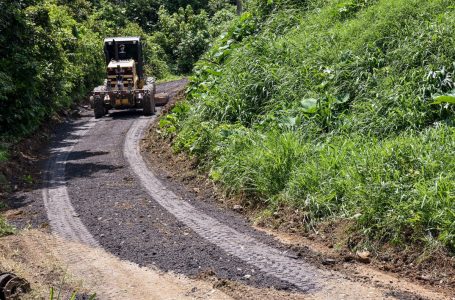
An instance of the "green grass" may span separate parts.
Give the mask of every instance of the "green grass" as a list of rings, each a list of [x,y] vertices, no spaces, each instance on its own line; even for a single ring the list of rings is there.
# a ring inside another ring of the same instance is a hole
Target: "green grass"
[[[8,224],[4,218],[0,215],[0,237],[14,233],[14,231],[12,227]],[[5,206],[0,200],[0,214],[5,207]]]
[[[4,218],[0,216],[0,237],[12,234],[14,233],[14,229],[8,224],[7,223],[4,219]]]
[[[299,208],[305,212],[304,220],[309,226],[328,219],[352,219],[366,242],[423,245],[438,243],[455,252],[455,150],[454,107],[449,97],[437,96],[455,94],[454,74],[455,70],[455,6],[448,0],[313,0],[299,10],[269,7],[270,14],[262,15],[263,7],[253,14],[246,14],[232,25],[198,64],[189,91],[188,102],[177,105],[171,115],[161,121],[161,125],[173,139],[175,149],[193,154],[228,193],[245,195],[249,201],[263,203],[271,209],[283,204]]]
[[[158,80],[157,81],[158,84],[167,82],[172,81],[179,80],[185,77],[181,75],[168,74],[170,75],[165,76],[165,77]]]
[[[3,236],[14,233],[13,232],[13,228],[7,224],[3,217],[1,215],[0,217],[0,237]],[[7,161],[9,157],[8,151],[7,147],[0,144],[0,164]],[[0,173],[0,185],[6,183],[1,181],[6,179],[2,173]],[[4,204],[0,201],[0,213],[3,208],[4,208]]]
[[[0,145],[0,163],[7,161],[9,157],[8,150],[7,148]]]

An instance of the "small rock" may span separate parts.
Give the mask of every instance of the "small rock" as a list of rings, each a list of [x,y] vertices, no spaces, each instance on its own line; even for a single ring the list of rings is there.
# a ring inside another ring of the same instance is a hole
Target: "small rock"
[[[244,274],[244,278],[248,279],[252,277],[251,276],[250,274],[246,274],[245,276]]]
[[[287,251],[282,254],[285,255],[285,256],[293,259],[297,259],[301,256],[297,253],[298,254],[292,253],[288,253]]]
[[[233,210],[238,211],[240,211],[244,208],[240,205],[234,205],[233,208]]]
[[[371,253],[368,251],[357,251],[356,253],[358,261],[364,263],[369,263],[370,261],[370,257]]]
[[[332,265],[336,264],[336,260],[334,259],[328,258],[323,259],[321,262],[323,265]]]
[[[72,110],[70,114],[72,118],[73,117],[80,117],[80,113],[79,110]]]
[[[427,275],[419,275],[421,276],[417,276],[417,280],[418,279],[425,281],[430,281],[432,280],[431,276]]]

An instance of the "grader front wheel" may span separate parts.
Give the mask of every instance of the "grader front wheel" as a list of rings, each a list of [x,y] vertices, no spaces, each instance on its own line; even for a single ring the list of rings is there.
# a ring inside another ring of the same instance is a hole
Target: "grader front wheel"
[[[152,95],[146,95],[143,100],[143,114],[147,116],[152,115],[154,114],[155,110],[155,103]]]

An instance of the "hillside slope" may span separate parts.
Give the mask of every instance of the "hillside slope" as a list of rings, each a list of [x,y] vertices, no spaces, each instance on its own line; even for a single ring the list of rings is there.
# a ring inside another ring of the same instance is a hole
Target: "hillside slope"
[[[412,244],[423,248],[455,250],[455,148],[454,105],[449,103],[433,104],[435,97],[454,93],[453,73],[455,69],[455,7],[450,0],[315,0],[306,2],[258,1],[222,35],[196,67],[187,101],[178,104],[171,114],[161,120],[161,128],[172,138],[176,151],[185,151],[198,158],[201,167],[205,168],[229,195],[239,197],[247,203],[264,207],[263,217],[271,216],[283,206],[292,208],[299,222],[310,228],[324,221],[347,222],[354,235],[351,246],[392,244],[396,246]]]

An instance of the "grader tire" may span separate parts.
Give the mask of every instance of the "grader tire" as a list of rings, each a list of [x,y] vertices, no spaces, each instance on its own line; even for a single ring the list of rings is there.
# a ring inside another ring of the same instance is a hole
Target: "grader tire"
[[[11,273],[0,273],[0,300],[17,300],[22,299],[23,294],[27,293],[30,289],[30,285],[26,280],[22,279]]]
[[[100,118],[104,116],[106,112],[102,101],[101,98],[95,98],[94,101],[94,112],[95,118]]]
[[[143,100],[143,114],[147,116],[153,115],[155,112],[155,102],[153,96],[154,95],[146,95]]]

